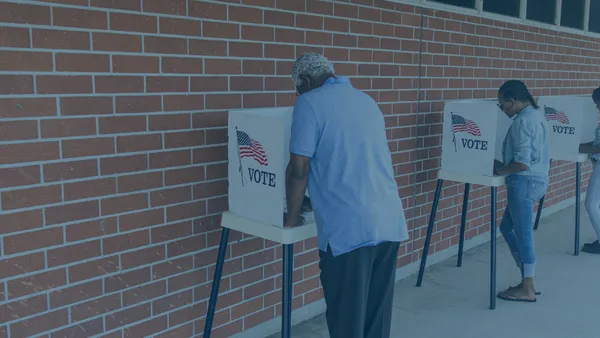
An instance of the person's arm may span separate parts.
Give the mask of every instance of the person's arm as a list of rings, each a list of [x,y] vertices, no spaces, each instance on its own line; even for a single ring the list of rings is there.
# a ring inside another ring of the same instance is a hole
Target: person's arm
[[[300,225],[301,221],[300,216],[310,170],[310,162],[316,151],[320,133],[317,118],[313,109],[309,102],[301,96],[298,99],[294,109],[292,121],[290,144],[290,161],[286,170],[286,192],[287,214],[285,218],[284,226],[295,226]]]
[[[508,175],[528,170],[531,165],[531,157],[533,137],[533,128],[530,122],[524,119],[520,119],[514,122],[516,124],[514,128],[511,128],[511,133],[510,137],[513,139],[514,149],[514,157],[512,162],[498,166],[495,171],[497,175]]]
[[[310,165],[310,158],[301,155],[291,154],[289,163],[286,172],[286,189],[287,211],[285,222],[285,226],[294,226],[299,225],[301,219],[300,217],[309,175]]]
[[[600,146],[597,146],[593,145],[593,142],[587,142],[589,143],[580,144],[579,149],[579,153],[589,154],[593,154],[600,153]]]

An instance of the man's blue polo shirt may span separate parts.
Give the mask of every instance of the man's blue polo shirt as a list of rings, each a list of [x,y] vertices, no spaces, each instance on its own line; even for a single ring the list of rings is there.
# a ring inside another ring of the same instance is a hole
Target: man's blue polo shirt
[[[318,230],[319,250],[326,251],[329,244],[334,256],[346,253],[360,247],[376,245],[384,241],[405,241],[408,235],[404,212],[394,175],[391,157],[386,136],[384,118],[376,102],[368,95],[352,87],[347,77],[335,77],[327,80],[324,85],[300,96],[294,108],[290,146],[291,153],[311,158],[308,188],[314,211]]]

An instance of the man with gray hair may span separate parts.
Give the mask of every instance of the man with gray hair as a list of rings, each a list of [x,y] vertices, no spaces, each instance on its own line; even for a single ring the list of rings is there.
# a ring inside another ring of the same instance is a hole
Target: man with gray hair
[[[299,96],[294,109],[290,145],[290,160],[286,173],[287,216],[285,226],[295,226],[301,223],[300,214],[305,191],[308,186],[317,225],[322,286],[327,307],[326,316],[330,336],[334,338],[388,338],[390,334],[392,304],[399,243],[409,238],[404,213],[396,182],[386,135],[383,115],[375,101],[368,95],[352,87],[348,78],[335,76],[333,67],[327,59],[318,54],[310,53],[299,57],[293,66],[292,77]]]

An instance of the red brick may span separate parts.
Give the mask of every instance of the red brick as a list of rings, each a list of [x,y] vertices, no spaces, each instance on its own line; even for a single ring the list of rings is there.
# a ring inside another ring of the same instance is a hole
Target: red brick
[[[113,99],[110,97],[62,97],[60,100],[61,115],[92,115],[113,114]]]
[[[222,91],[228,91],[228,78],[224,76],[214,77],[216,76],[206,76],[202,77],[191,77],[191,92],[199,92]]]
[[[120,31],[126,31],[148,33],[157,33],[157,18],[153,16],[139,15],[119,13],[110,13],[110,26],[111,30]]]
[[[196,167],[185,168],[181,169],[173,169],[165,172],[165,183],[167,186],[172,185],[176,185],[201,181],[205,180],[204,170],[204,166]]]
[[[227,41],[209,40],[190,39],[189,41],[190,55],[215,56],[227,56]]]
[[[100,160],[101,172],[102,175],[109,175],[130,172],[146,170],[148,169],[148,155],[131,155],[129,156],[122,156],[109,158],[105,158]]]
[[[9,3],[0,3],[0,22],[17,23],[24,24],[51,25],[50,11],[50,7],[23,4]]]
[[[107,12],[60,7],[54,7],[52,11],[53,15],[53,25],[58,26],[95,29],[105,29],[108,27],[107,22]]]
[[[222,4],[211,3],[199,2],[195,1],[190,3],[189,14],[190,16],[204,18],[208,19],[223,20],[227,20],[227,6]]]
[[[96,7],[127,10],[137,11],[141,11],[141,2],[135,1],[110,0],[109,0],[91,0],[91,6]],[[84,2],[88,2],[84,0]],[[61,1],[63,0],[58,0]]]
[[[30,254],[7,259],[0,259],[0,278],[7,278],[29,273],[41,270],[45,268],[45,262],[44,253],[40,252],[36,253]]]
[[[186,131],[184,132],[178,132],[165,134],[165,148],[176,148],[185,147],[200,146],[204,144],[204,131]]]
[[[12,95],[27,94],[34,94],[33,76],[11,75],[0,75],[0,94]]]
[[[198,149],[194,149],[193,154],[193,163],[205,163],[212,162],[223,161],[227,160],[227,146],[218,146],[216,147],[207,147]]]
[[[119,153],[126,152],[133,152],[153,150],[162,149],[162,134],[149,134],[147,135],[123,136],[117,136],[117,150]]]
[[[203,32],[203,36],[208,37],[216,38],[233,39],[240,39],[240,26],[237,24],[226,23],[220,22],[213,22],[203,21],[203,25],[202,28]]]
[[[116,98],[116,113],[140,113],[157,112],[162,110],[161,97],[159,96],[120,96]]]
[[[79,321],[102,314],[110,312],[116,310],[120,308],[121,300],[120,294],[115,294],[107,296],[83,303],[78,304],[71,307],[71,316],[73,321]]]
[[[102,117],[98,118],[99,130],[100,134],[112,134],[127,133],[142,132],[146,131],[146,116],[113,116],[109,117]]]
[[[144,90],[144,78],[141,76],[95,76],[95,93],[142,93]],[[111,111],[112,114],[112,97],[111,100]]]
[[[123,269],[130,269],[138,266],[145,265],[157,262],[164,259],[166,254],[164,245],[159,245],[161,246],[156,246],[127,253],[121,255],[121,265]]]
[[[242,107],[241,96],[240,94],[213,94],[207,95],[206,102],[206,108],[211,110],[222,109],[234,109]]]
[[[258,43],[238,42],[230,42],[229,47],[229,56],[236,57],[244,57],[259,58],[263,57],[263,45]]]
[[[246,60],[245,60],[244,59],[243,66],[243,74],[256,74],[271,75],[275,74],[275,63],[271,61]]]
[[[182,166],[191,164],[191,150],[178,150],[176,151],[172,151],[157,153],[150,154],[150,168],[153,169],[164,168],[178,166]]]
[[[116,233],[117,231],[117,220],[116,216],[111,218],[107,218],[74,224],[66,226],[66,236],[67,242],[79,241],[91,238],[100,237]]]
[[[30,42],[29,29],[24,28],[6,27],[0,27],[0,45],[4,47],[26,48],[30,48]]]
[[[52,186],[37,187],[19,190],[12,190],[1,193],[2,199],[2,209],[5,210],[19,209],[42,205],[53,204],[61,202],[61,185],[54,185]]]
[[[181,38],[161,37],[146,36],[144,39],[144,52],[147,53],[172,54],[188,54],[187,44],[187,40]]]
[[[53,138],[92,135],[96,134],[96,120],[93,118],[80,118],[76,119],[49,119],[40,121],[41,137],[48,138]]]
[[[15,302],[7,303],[0,306],[0,322],[4,323],[16,320],[22,318],[31,316],[48,310],[46,297],[42,295],[43,296],[37,296],[19,301]]]
[[[183,326],[173,329],[167,331],[163,333],[156,336],[154,337],[159,338],[166,338],[187,337],[192,337],[194,334],[194,330],[193,323],[190,323]]]
[[[158,76],[154,77],[149,75],[146,79],[146,92],[163,92],[167,93],[172,92],[188,92],[188,81],[189,83],[188,77],[176,77]]]
[[[205,59],[205,74],[240,74],[242,70],[240,60],[216,59]]]
[[[101,207],[102,215],[107,215],[127,212],[146,208],[148,205],[148,193],[140,193],[131,195],[108,198],[101,201]]]
[[[153,301],[152,305],[153,313],[159,314],[192,304],[193,302],[193,295],[192,290],[188,290],[179,293],[170,295],[161,299]]]
[[[193,74],[201,74],[203,71],[203,60],[199,58],[189,58],[167,57],[162,57],[162,69],[163,73],[170,73]]]
[[[275,41],[280,42],[301,44],[305,42],[305,33],[301,30],[297,30],[277,28],[275,31]]]
[[[151,173],[146,173],[119,177],[118,180],[119,193],[124,193],[158,188],[162,186],[162,181],[163,181],[161,172],[153,172]]]
[[[204,95],[169,95],[164,97],[164,112],[179,111],[184,111],[203,110],[205,105],[204,99]]]
[[[224,178],[228,177],[228,169],[226,164],[215,164],[213,165],[207,165],[206,168],[206,179],[209,180]]]
[[[161,224],[164,222],[164,209],[153,209],[151,210],[145,210],[140,212],[123,215],[119,217],[119,227],[121,231],[127,231],[151,226]]]
[[[76,265],[69,267],[69,282],[74,283],[82,281],[112,273],[119,271],[119,263],[118,256],[111,257],[105,257],[97,260]]]
[[[53,289],[62,286],[66,285],[66,270],[62,269],[45,272],[17,279],[12,280],[7,283],[8,289],[8,298],[11,299],[21,297],[30,294]]]
[[[242,40],[249,41],[247,40],[270,41],[274,41],[275,37],[275,31],[273,28],[267,27],[248,26],[244,25],[242,28]]]
[[[166,282],[167,281],[163,280],[146,285],[134,288],[123,292],[123,302],[124,306],[128,306],[140,303],[152,299],[159,297],[165,294],[167,289]]]
[[[26,167],[17,167],[2,169],[0,169],[0,188],[13,187],[17,186],[35,184],[40,182],[40,168],[37,166],[28,166]]]
[[[93,47],[95,51],[104,51],[127,52],[142,52],[142,40],[141,36],[121,34],[104,33],[100,33],[94,32],[92,35],[93,43]],[[88,46],[89,44],[89,38],[88,40]]]
[[[11,98],[9,99],[0,99],[0,118],[16,118],[31,117],[54,116],[56,115],[56,99],[52,98]]]
[[[47,208],[45,212],[46,225],[50,225],[80,220],[97,217],[99,216],[98,201],[89,201],[70,204],[64,204],[59,206]]]
[[[54,160],[59,158],[58,142],[38,142],[36,143],[13,144],[5,145],[0,145],[0,164],[7,164],[27,162],[42,161]]]
[[[227,136],[228,130],[224,128],[222,129],[215,129],[207,130],[206,135],[206,144],[209,145],[222,144],[226,143],[228,139],[228,134]],[[246,104],[245,102],[245,106],[247,106]]]
[[[105,137],[103,138],[94,138],[71,140],[66,140],[62,142],[62,154],[63,158],[94,156],[112,154],[115,152],[114,145],[114,139],[111,137]]]
[[[152,192],[150,196],[151,200],[151,206],[153,207],[179,203],[189,201],[192,199],[191,190],[189,186],[187,187],[183,187],[168,189]]]
[[[40,333],[46,332],[51,330],[69,324],[69,312],[66,308],[58,311],[47,313],[36,317],[30,318],[11,324],[11,335],[17,337],[31,337],[36,336]]]
[[[149,117],[149,130],[153,131],[166,130],[189,129],[191,126],[191,121],[190,114],[171,114],[167,115],[153,115]]]
[[[262,24],[263,18],[263,14],[262,10],[253,8],[243,7],[236,7],[230,6],[229,9],[228,21],[245,22],[258,24]]]
[[[205,303],[202,303],[181,309],[169,314],[169,322],[172,326],[181,324],[195,320],[198,318],[197,313],[205,313],[207,308]],[[214,324],[222,324],[228,320],[229,316],[229,312],[227,309],[226,313],[227,317],[223,319],[219,319],[222,317],[218,311],[215,316],[215,320]],[[216,337],[230,337],[230,335],[217,335],[219,331],[213,330],[213,335]],[[198,326],[198,331],[203,330],[203,323],[202,326]]]
[[[36,80],[37,94],[79,94],[92,93],[93,89],[92,78],[91,76],[58,76],[51,75],[47,76],[37,76]]]
[[[205,239],[205,235],[200,235],[168,243],[167,245],[169,257],[174,257],[191,253],[201,250],[206,248]],[[199,203],[194,203],[197,205],[204,205]],[[194,205],[193,203],[189,205]]]
[[[44,182],[50,182],[75,179],[89,177],[98,175],[97,160],[82,160],[84,161],[65,162],[49,164],[45,164],[43,168],[44,172]]]
[[[78,323],[72,326],[52,333],[50,338],[60,338],[83,337],[96,336],[104,331],[103,322],[102,318],[97,318],[87,322],[82,323]]]
[[[145,304],[135,307],[131,308],[110,314],[105,317],[105,325],[108,330],[112,330],[118,327],[137,322],[147,318],[151,316],[151,311],[150,304]]]
[[[101,256],[102,255],[100,241],[99,240],[67,246],[48,251],[48,267],[54,267]]]
[[[223,180],[222,181],[218,181],[202,183],[200,184],[194,185],[193,190],[193,198],[198,199],[212,197],[227,194],[228,189],[228,185],[227,181]]]
[[[143,7],[145,12],[160,13],[164,14],[177,15],[186,15],[186,0],[143,0]]]
[[[180,205],[167,208],[167,221],[169,222],[186,219],[198,217],[202,216],[206,214],[206,201],[195,201],[197,202],[188,203]],[[169,256],[171,256],[171,252],[169,249]]]
[[[105,288],[106,292],[112,292],[120,290],[145,283],[151,281],[151,274],[150,267],[140,269],[136,270],[105,278]]]
[[[180,35],[197,36],[201,36],[201,21],[185,19],[181,19],[161,17],[160,20],[160,33],[163,34]]]
[[[38,29],[32,28],[32,44],[34,48],[53,49],[89,50],[90,50],[90,41],[88,32],[67,31]]]
[[[37,128],[37,121],[16,121],[4,122],[0,121],[0,141],[10,141],[19,140],[34,139],[38,137]],[[2,185],[0,182],[0,186]]]
[[[283,12],[266,10],[264,12],[264,23],[268,25],[287,26],[294,26],[294,13]]]
[[[112,59],[113,65],[113,71],[116,73],[157,73],[160,71],[159,64],[159,57],[140,56],[118,55],[113,55]]]
[[[75,54],[57,53],[55,57],[56,63],[56,70],[60,72],[62,71],[67,72],[110,72],[110,58],[108,55],[94,54]]]
[[[64,185],[64,197],[65,201],[70,201],[114,194],[116,193],[116,178],[103,178],[101,179],[71,183]]]
[[[275,94],[243,94],[243,107],[246,108],[271,107],[275,106]]]
[[[0,64],[0,70],[17,71],[52,71],[52,56],[50,53],[17,51],[0,51],[0,59],[3,61]]]

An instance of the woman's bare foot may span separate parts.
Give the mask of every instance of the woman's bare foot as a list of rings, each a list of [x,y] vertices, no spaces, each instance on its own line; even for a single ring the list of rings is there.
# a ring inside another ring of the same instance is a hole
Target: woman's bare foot
[[[509,287],[506,291],[516,289],[523,288],[523,282],[522,282],[518,285]],[[541,295],[541,292],[538,292],[535,286],[533,288],[535,295]]]

